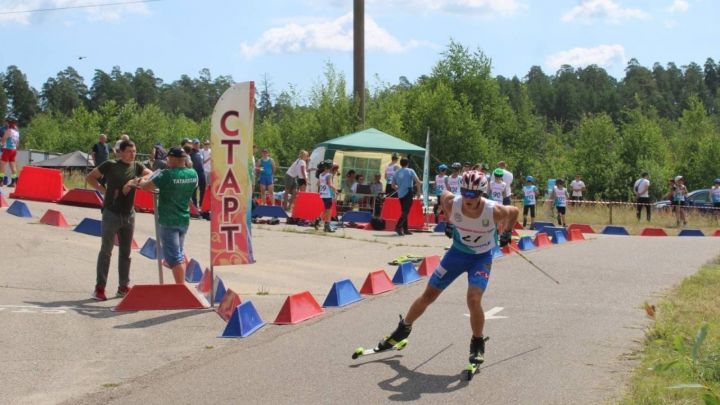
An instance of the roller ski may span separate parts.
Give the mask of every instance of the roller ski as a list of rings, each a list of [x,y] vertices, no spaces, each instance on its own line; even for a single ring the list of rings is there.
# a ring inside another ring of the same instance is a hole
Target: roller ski
[[[473,337],[471,340],[470,351],[469,363],[466,367],[466,375],[468,381],[472,380],[473,376],[479,371],[481,365],[484,361],[485,342],[489,340],[489,337],[485,337],[477,338]]]
[[[401,315],[400,317],[400,321],[396,330],[390,335],[381,340],[375,348],[369,349],[365,349],[362,347],[357,348],[352,355],[352,359],[356,359],[359,357],[369,355],[376,354],[390,350],[401,350],[405,348],[408,342],[407,338],[412,330],[412,326],[405,324]]]

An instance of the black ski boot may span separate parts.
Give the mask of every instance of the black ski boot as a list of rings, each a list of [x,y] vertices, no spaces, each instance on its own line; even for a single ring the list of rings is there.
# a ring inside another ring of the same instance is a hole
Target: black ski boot
[[[470,346],[470,351],[469,362],[472,364],[479,365],[484,362],[485,342],[490,338],[483,337],[479,337],[472,336]]]
[[[405,324],[404,319],[400,315],[400,320],[396,329],[391,335],[387,337],[383,340],[378,343],[378,349],[381,351],[387,350],[399,344],[402,344],[405,339],[409,336],[412,330],[412,325]]]

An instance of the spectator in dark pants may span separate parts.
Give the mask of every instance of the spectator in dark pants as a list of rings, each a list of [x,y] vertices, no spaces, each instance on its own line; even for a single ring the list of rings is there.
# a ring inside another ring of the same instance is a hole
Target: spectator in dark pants
[[[637,209],[636,215],[638,222],[641,217],[641,213],[643,206],[646,208],[646,216],[648,223],[651,218],[651,210],[649,192],[650,181],[648,180],[649,175],[647,172],[643,172],[640,179],[637,180],[634,185],[634,191],[636,195]]]
[[[200,153],[200,139],[194,139],[192,149],[190,152],[190,158],[192,163],[192,167],[196,172],[198,176],[198,186],[196,191],[192,195],[192,201],[199,212],[204,196],[206,185],[204,167],[204,161],[202,153]]]
[[[105,291],[115,236],[117,236],[119,244],[118,270],[119,274],[119,285],[116,296],[123,297],[129,292],[129,281],[131,245],[133,238],[135,218],[134,204],[135,190],[141,177],[146,178],[153,173],[141,163],[135,162],[136,150],[133,142],[128,140],[120,142],[117,152],[118,160],[108,160],[90,172],[87,177],[88,184],[103,194],[104,198],[102,210],[101,237],[101,246],[97,261],[96,271],[97,275],[95,289],[92,295],[93,299],[103,301],[107,299]],[[99,183],[101,176],[106,178],[106,187]]]
[[[104,133],[99,135],[98,143],[93,145],[91,154],[93,159],[94,167],[98,167],[103,163],[108,160],[110,153],[110,147],[107,143],[107,137]],[[106,180],[102,176],[99,180],[100,184],[104,185]]]
[[[408,225],[408,217],[412,204],[415,193],[419,194],[420,181],[417,175],[413,169],[408,168],[409,163],[408,159],[404,158],[400,160],[401,169],[396,172],[393,177],[393,187],[400,201],[401,210],[401,214],[398,220],[395,230],[400,236],[411,234]]]

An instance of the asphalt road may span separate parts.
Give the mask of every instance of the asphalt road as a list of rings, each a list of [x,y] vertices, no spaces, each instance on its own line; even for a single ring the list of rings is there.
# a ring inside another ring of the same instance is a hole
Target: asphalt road
[[[643,301],[657,302],[662,293],[720,254],[720,238],[668,238],[592,236],[590,240],[525,253],[530,259],[562,282],[557,286],[515,255],[496,260],[483,308],[494,315],[486,322],[487,347],[486,364],[470,383],[463,379],[470,335],[465,299],[466,281],[459,278],[416,323],[407,349],[353,360],[350,355],[357,346],[371,347],[396,326],[398,316],[424,288],[424,280],[340,309],[329,308],[323,316],[292,326],[271,325],[288,294],[308,289],[321,304],[333,281],[348,277],[359,288],[368,272],[383,268],[392,276],[396,268],[386,263],[401,254],[443,254],[448,239],[430,233],[401,238],[381,231],[342,230],[330,238],[295,226],[258,226],[253,235],[258,264],[217,269],[226,284],[254,303],[267,325],[246,339],[219,339],[225,323],[211,310],[117,313],[110,310],[119,300],[98,303],[91,300],[99,238],[36,223],[47,208],[60,209],[72,225],[85,217],[100,218],[98,210],[28,202],[34,219],[19,218],[0,212],[0,255],[3,265],[0,274],[0,341],[5,349],[0,352],[0,402],[18,404],[68,403],[77,404],[116,403],[385,403],[399,401],[505,404],[550,404],[607,403],[618,397],[634,364],[648,321],[642,308]],[[208,263],[209,223],[193,220],[187,242],[188,253],[203,263]],[[137,284],[157,282],[156,263],[133,252],[132,281]],[[141,244],[153,234],[152,215],[139,214],[135,239]],[[108,289],[113,290],[118,277],[113,259]]]

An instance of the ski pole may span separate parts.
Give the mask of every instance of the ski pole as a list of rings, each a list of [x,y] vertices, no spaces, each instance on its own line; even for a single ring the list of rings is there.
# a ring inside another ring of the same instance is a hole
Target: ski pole
[[[510,248],[531,265],[557,284],[558,284],[559,286],[560,282],[554,278],[534,263],[517,249],[511,245],[509,243]]]

